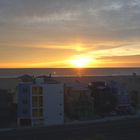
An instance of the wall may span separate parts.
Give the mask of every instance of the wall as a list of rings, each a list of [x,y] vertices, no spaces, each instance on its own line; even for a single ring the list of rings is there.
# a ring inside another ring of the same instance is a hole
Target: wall
[[[44,108],[44,112],[45,124],[48,125],[59,124],[63,124],[64,122],[64,88],[63,84],[47,84],[43,85],[43,92],[44,100],[43,98]]]

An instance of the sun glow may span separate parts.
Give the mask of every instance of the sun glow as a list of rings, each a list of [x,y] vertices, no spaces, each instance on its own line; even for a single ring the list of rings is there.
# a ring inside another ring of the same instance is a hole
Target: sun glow
[[[78,58],[70,60],[70,63],[72,66],[80,68],[89,67],[89,66],[93,60],[93,59],[86,57],[78,57]]]

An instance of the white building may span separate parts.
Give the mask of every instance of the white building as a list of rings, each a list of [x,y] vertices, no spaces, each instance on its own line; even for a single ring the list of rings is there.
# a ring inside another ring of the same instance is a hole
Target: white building
[[[33,125],[31,126],[38,125],[54,125],[63,124],[64,122],[64,84],[58,82],[51,79],[47,79],[47,81],[43,76],[42,80],[39,76],[39,79],[34,80],[36,81],[35,83],[31,83],[25,82],[19,84],[18,97],[18,124],[21,125]],[[44,82],[43,80],[44,78]]]
[[[64,88],[63,84],[59,83],[60,84],[47,84],[43,85],[43,94],[44,98],[43,98],[44,114],[44,123],[47,125],[59,124],[63,124],[64,122]]]

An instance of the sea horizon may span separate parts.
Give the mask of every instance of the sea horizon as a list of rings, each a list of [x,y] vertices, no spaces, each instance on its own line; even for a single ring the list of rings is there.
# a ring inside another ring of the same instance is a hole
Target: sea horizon
[[[114,68],[115,67],[111,68],[0,68],[0,78],[7,77],[18,77],[26,74],[34,76],[45,75],[50,75],[50,74],[55,77],[60,76],[92,76],[104,76],[121,75],[133,75],[133,73],[137,73],[135,74],[140,75],[140,67],[127,67],[121,68],[123,67],[118,68]]]

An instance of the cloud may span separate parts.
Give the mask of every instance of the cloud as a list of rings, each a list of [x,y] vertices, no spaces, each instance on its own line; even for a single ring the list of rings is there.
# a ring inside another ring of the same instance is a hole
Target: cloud
[[[5,23],[14,27],[17,32],[22,31],[34,32],[34,29],[39,32],[42,32],[42,34],[52,33],[54,35],[58,33],[64,38],[65,35],[69,35],[71,37],[74,35],[91,40],[100,39],[116,40],[120,40],[135,39],[135,38],[139,39],[140,32],[140,28],[139,24],[140,20],[140,5],[139,1],[133,0],[123,0],[125,1],[117,0],[89,0],[85,1],[77,0],[71,0],[67,1],[63,0],[39,0],[41,1],[35,0],[29,0],[31,1],[23,0],[12,0],[14,1],[4,0],[6,1],[0,0],[0,18],[1,16],[0,24]],[[5,26],[5,24],[2,25]]]
[[[61,60],[67,59],[67,58],[75,53],[75,50],[70,50],[70,51],[66,49],[49,48],[41,48],[25,47],[12,47],[10,45],[6,47],[0,47],[0,63],[16,63],[14,62],[23,63],[40,63],[45,62],[47,63],[52,62],[58,60],[63,61]]]
[[[112,67],[139,67],[140,65],[140,60],[139,62],[140,58],[140,55],[133,55],[129,56],[113,56],[107,57],[109,56],[98,58],[97,61],[99,61],[100,65],[100,66],[105,67],[109,67],[107,66]]]
[[[135,44],[125,44],[127,45],[122,45],[121,47],[121,45],[117,47],[117,46],[113,48],[113,47],[108,49],[104,49],[92,51],[88,52],[88,55],[93,55],[93,56],[98,58],[100,57],[107,56],[105,57],[110,56],[108,57],[113,56],[126,56],[139,55],[140,53],[140,49],[139,45]]]
[[[114,60],[121,62],[119,61],[131,62],[129,63],[135,62],[139,63],[138,62],[140,63],[139,61],[140,59],[140,55],[129,55],[131,56],[127,55],[129,56],[108,56],[99,58],[99,60],[111,61]]]
[[[46,48],[46,54],[52,58],[50,55],[53,51],[59,56],[67,54],[68,56],[72,55],[76,55],[80,53],[86,55],[94,56],[100,58],[106,56],[138,55],[140,54],[139,46],[140,44],[140,4],[139,0],[73,0],[0,0],[0,43],[1,41],[0,48],[9,48],[14,50],[13,54],[18,57],[21,52],[28,52],[28,58],[33,55],[31,52],[34,52],[34,58],[37,53],[35,49],[31,50],[30,48]],[[1,57],[6,61],[6,55],[8,58],[7,52],[1,49],[5,53],[1,53]],[[12,58],[11,53],[8,59]],[[40,54],[44,52],[41,50]],[[66,53],[67,50],[70,53]],[[22,57],[20,60],[24,58]]]

